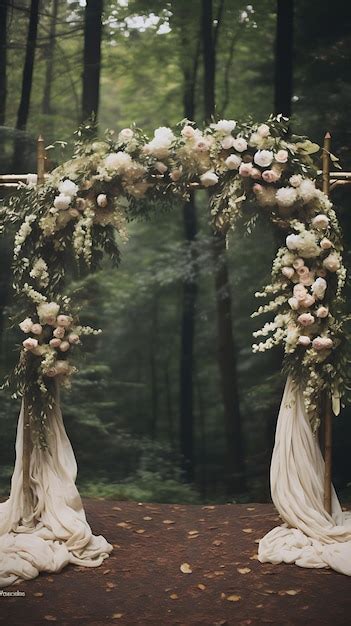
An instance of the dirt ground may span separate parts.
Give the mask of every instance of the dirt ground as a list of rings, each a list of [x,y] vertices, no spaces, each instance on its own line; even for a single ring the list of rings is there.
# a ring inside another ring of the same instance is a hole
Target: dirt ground
[[[267,504],[202,506],[143,504],[139,503],[86,500],[85,505],[88,519],[95,534],[103,534],[114,546],[114,552],[98,569],[69,566],[57,575],[42,574],[37,579],[12,586],[5,590],[25,592],[25,597],[0,597],[0,626],[40,626],[52,622],[64,626],[72,625],[97,626],[108,624],[135,626],[192,625],[211,626],[272,624],[279,625],[349,625],[351,621],[351,579],[326,569],[310,570],[291,565],[260,564],[256,557],[258,539],[280,521],[273,507]]]

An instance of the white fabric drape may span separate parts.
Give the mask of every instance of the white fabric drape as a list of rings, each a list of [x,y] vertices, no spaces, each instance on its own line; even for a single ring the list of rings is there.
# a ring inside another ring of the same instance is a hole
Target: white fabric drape
[[[302,392],[294,386],[292,380],[288,377],[278,418],[274,448],[271,465],[271,492],[273,501],[284,523],[270,531],[259,543],[258,557],[261,562],[282,563],[295,563],[301,567],[318,568],[329,567],[343,574],[351,575],[351,513],[343,513],[334,490],[332,494],[332,516],[326,513],[323,506],[324,488],[324,462],[317,439],[312,432],[304,408]]]
[[[79,493],[75,485],[77,466],[73,451],[65,430],[58,401],[50,416],[48,443],[48,450],[34,448],[31,455],[30,471],[31,485],[34,497],[34,509],[29,519],[23,520],[22,461],[23,435],[23,405],[21,410],[18,424],[16,444],[16,461],[12,479],[10,497],[6,502],[0,504],[0,589],[20,579],[30,579],[36,577],[41,571],[58,572],[69,563],[90,567],[99,566],[112,550],[112,546],[101,536],[94,536],[87,521]]]

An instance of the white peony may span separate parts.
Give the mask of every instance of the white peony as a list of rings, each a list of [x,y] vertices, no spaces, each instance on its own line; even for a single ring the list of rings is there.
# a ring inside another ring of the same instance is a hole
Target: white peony
[[[209,170],[200,176],[200,180],[203,186],[205,187],[209,187],[214,185],[218,183],[218,177],[214,171],[213,170]]]
[[[228,169],[232,170],[237,169],[239,168],[242,161],[241,157],[238,156],[234,154],[232,154],[226,158],[225,163],[228,168]]]
[[[70,196],[72,197],[76,195],[79,189],[77,185],[75,183],[68,179],[66,179],[59,184],[58,189],[61,194]]]
[[[282,187],[276,191],[276,199],[279,206],[283,207],[287,207],[291,206],[296,202],[297,198],[297,194],[296,190],[292,187]]]
[[[132,159],[130,155],[122,151],[118,151],[117,153],[112,153],[107,156],[104,161],[106,168],[110,170],[115,170],[119,173],[123,173],[127,168],[131,166],[132,162]]]
[[[318,277],[312,285],[311,290],[312,288],[312,292],[316,298],[322,300],[324,296],[327,287],[327,283],[325,279],[321,277]]]
[[[221,144],[222,148],[225,150],[227,150],[233,147],[235,139],[231,136],[233,135],[227,135],[222,139]]]
[[[235,129],[236,125],[236,121],[232,120],[220,120],[215,124],[214,123],[213,128],[217,131],[222,133],[226,135],[228,135]]]
[[[273,160],[274,156],[272,151],[266,150],[259,150],[255,153],[254,158],[254,162],[261,167],[266,167],[270,166]]]
[[[46,303],[48,302],[44,302],[39,304],[37,308],[37,312],[39,317],[40,323],[45,324],[53,325],[56,323],[56,319],[60,308],[60,306],[54,302]]]
[[[234,138],[233,145],[234,149],[239,152],[242,152],[246,150],[247,148],[247,142],[244,138],[240,137],[239,137],[235,139]]]
[[[307,179],[303,179],[298,188],[298,192],[299,196],[302,200],[304,203],[308,203],[310,201],[315,197],[316,193],[316,189],[315,185],[312,180]]]
[[[71,202],[72,198],[71,196],[60,193],[60,195],[56,196],[54,200],[54,207],[59,210],[66,210],[69,206]]]
[[[286,246],[287,246],[289,250],[297,250],[300,239],[299,235],[293,234],[291,234],[286,237]]]
[[[154,132],[154,137],[147,145],[149,153],[161,159],[167,156],[170,148],[172,144],[175,139],[175,136],[172,131],[169,127],[158,127]]]

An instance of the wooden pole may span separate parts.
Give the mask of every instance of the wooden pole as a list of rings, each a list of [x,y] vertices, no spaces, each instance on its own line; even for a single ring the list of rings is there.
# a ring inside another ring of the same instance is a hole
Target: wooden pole
[[[45,147],[43,138],[40,134],[37,140],[37,175],[38,177],[37,184],[40,185],[44,183],[45,171],[45,158],[46,160],[45,152]]]
[[[331,391],[327,389],[325,396],[323,405],[324,417],[324,458],[325,464],[324,487],[324,506],[326,511],[331,515],[332,511],[332,428],[333,414],[331,400]],[[324,138],[322,164],[322,171],[323,191],[328,197],[330,192],[330,159],[331,137],[330,133],[327,132]]]

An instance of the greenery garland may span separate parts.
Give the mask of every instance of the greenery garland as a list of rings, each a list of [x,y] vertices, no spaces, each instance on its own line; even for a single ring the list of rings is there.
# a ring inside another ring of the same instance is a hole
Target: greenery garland
[[[17,323],[26,337],[23,341],[19,363],[12,377],[15,397],[26,394],[36,443],[45,447],[47,417],[53,401],[53,380],[67,385],[74,371],[73,356],[83,336],[100,332],[80,324],[78,315],[71,298],[64,294],[73,263],[80,274],[96,270],[106,254],[117,265],[120,259],[118,240],[127,240],[127,221],[146,214],[155,207],[163,207],[188,198],[190,190],[199,187],[210,189],[211,221],[214,229],[226,233],[241,219],[250,227],[261,212],[284,233],[286,239],[273,262],[271,283],[255,296],[270,299],[252,315],[274,312],[274,318],[253,335],[264,338],[252,350],[260,352],[279,344],[285,347],[285,370],[303,387],[306,408],[314,431],[318,427],[322,391],[332,389],[334,411],[338,413],[338,405],[348,386],[344,335],[347,318],[341,311],[346,273],[342,260],[341,234],[331,202],[316,186],[319,147],[304,137],[289,135],[286,118],[271,116],[265,124],[241,123],[230,120],[221,120],[201,130],[187,120],[180,122],[175,130],[165,127],[158,128],[150,141],[139,128],[124,128],[115,139],[113,132],[107,132],[104,140],[85,142],[83,130],[79,130],[73,158],[51,172],[39,188],[33,175],[9,198],[0,213],[0,230],[14,228],[13,281],[16,298]]]

